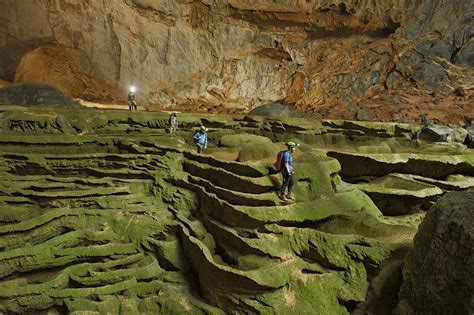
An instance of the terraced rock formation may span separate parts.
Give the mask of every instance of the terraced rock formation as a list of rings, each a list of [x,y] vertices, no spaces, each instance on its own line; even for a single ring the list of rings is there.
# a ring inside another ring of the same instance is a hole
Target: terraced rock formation
[[[429,168],[435,158],[446,164],[458,159],[462,166],[442,170],[449,177],[424,178],[432,173],[423,172],[415,178],[442,184],[444,190],[472,188],[473,151],[453,145],[448,163],[442,153],[434,154],[436,145],[411,140],[420,126],[300,119],[277,119],[261,117],[180,115],[180,129],[173,137],[166,133],[168,114],[81,109],[66,110],[4,107],[0,115],[0,311],[5,312],[36,312],[41,311],[137,314],[142,313],[301,313],[342,314],[364,310],[379,311],[381,306],[395,308],[398,289],[376,291],[383,273],[399,277],[400,265],[393,269],[393,262],[401,262],[425,213],[412,208],[405,216],[384,215],[369,197],[356,186],[347,182],[367,181],[380,174],[372,171],[380,162],[369,157],[366,168],[345,157],[360,156],[354,150],[369,152],[390,149],[392,154],[410,154],[418,150],[417,166],[400,170]],[[301,150],[295,155],[296,177],[296,203],[281,203],[276,194],[280,179],[271,166],[274,156],[255,155],[244,163],[236,161],[244,150],[269,144],[280,150],[286,140],[299,141]],[[202,123],[209,127],[210,146],[205,155],[195,154],[191,137],[194,128]],[[358,178],[346,175],[349,164],[366,169]],[[462,184],[448,186],[455,179]]]

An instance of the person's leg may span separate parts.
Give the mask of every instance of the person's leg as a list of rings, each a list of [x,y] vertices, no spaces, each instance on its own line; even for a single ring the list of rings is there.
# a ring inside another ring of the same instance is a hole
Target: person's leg
[[[197,148],[197,152],[200,153],[202,152],[202,148],[198,143]]]
[[[294,182],[293,175],[289,175],[288,178],[288,192],[287,196],[288,198],[293,200],[295,199],[293,195],[292,194],[292,189]]]
[[[283,180],[282,185],[280,191],[280,196],[282,199],[286,199],[285,194],[286,188],[288,187],[289,181],[289,174],[285,171],[281,172]]]

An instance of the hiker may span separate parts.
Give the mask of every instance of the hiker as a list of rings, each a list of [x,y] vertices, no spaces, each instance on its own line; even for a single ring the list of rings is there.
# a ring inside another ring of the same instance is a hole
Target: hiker
[[[292,195],[293,179],[294,172],[293,163],[293,156],[292,156],[296,149],[300,145],[293,142],[287,142],[287,150],[283,152],[281,160],[281,171],[283,182],[280,191],[280,198],[284,201],[295,200],[293,193]],[[287,189],[287,193],[285,193]]]
[[[169,118],[170,132],[172,134],[177,130],[178,124],[177,115],[174,111],[170,116]]]
[[[129,89],[128,96],[128,106],[130,111],[135,110],[136,112],[137,108],[136,95],[136,91],[134,87],[132,87]]]
[[[207,133],[207,129],[205,126],[201,125],[200,127],[195,133],[193,137],[193,139],[196,144],[198,153],[202,153],[202,150],[207,148],[208,140]]]

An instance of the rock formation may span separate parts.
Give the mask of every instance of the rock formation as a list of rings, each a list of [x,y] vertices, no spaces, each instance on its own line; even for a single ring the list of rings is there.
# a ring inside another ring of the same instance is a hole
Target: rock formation
[[[139,314],[144,313],[296,313],[347,314],[361,309],[376,313],[395,308],[401,263],[425,214],[414,209],[383,214],[374,202],[356,186],[346,182],[374,178],[393,171],[420,174],[410,179],[413,190],[430,185],[445,190],[465,190],[473,187],[474,160],[472,151],[458,145],[447,149],[413,140],[420,126],[288,118],[279,119],[254,116],[232,116],[179,114],[180,128],[172,136],[166,133],[168,113],[161,113],[29,107],[2,110],[0,116],[0,312],[113,313]],[[284,203],[276,195],[281,179],[272,168],[274,154],[289,140],[301,143],[295,158],[295,203]],[[204,154],[195,154],[191,130],[202,123],[208,127],[210,143]],[[402,152],[391,160],[387,148]],[[359,180],[346,170],[351,168],[359,169]],[[441,171],[422,171],[439,164]],[[395,175],[390,187],[396,186]]]
[[[472,119],[474,44],[472,37],[473,23],[471,1],[420,1],[394,0],[381,2],[341,0],[334,1],[268,0],[248,1],[244,0],[156,1],[143,0],[91,1],[1,0],[0,25],[0,79],[20,81],[37,80],[55,85],[71,95],[91,99],[120,99],[128,85],[133,84],[139,88],[140,103],[150,104],[148,108],[181,106],[186,109],[206,109],[216,111],[246,111],[258,105],[276,102],[294,105],[300,110],[313,112],[318,116],[383,120],[415,120],[421,115],[428,115],[430,119],[457,123]]]
[[[407,256],[403,273],[404,282],[401,288],[397,314],[472,314],[474,307],[473,299],[474,293],[474,284],[472,280],[474,276],[473,254],[474,242],[474,192],[454,192],[448,194],[432,207],[426,218],[420,226],[419,231],[414,240],[414,247]]]

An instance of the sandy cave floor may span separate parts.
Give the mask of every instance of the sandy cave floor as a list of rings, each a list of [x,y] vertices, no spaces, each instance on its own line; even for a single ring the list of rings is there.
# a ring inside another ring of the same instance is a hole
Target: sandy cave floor
[[[314,118],[331,119],[365,120],[363,119],[358,119],[358,112],[363,111],[368,112],[372,121],[411,123],[421,123],[430,122],[444,124],[466,125],[471,124],[474,119],[474,96],[460,97],[451,95],[444,98],[440,98],[430,99],[424,96],[408,96],[398,95],[390,97],[386,95],[380,98],[374,98],[365,103],[360,103],[349,109],[345,106],[332,102],[316,107],[305,107],[305,111]],[[172,109],[157,105],[151,105],[147,108],[139,105],[137,110],[141,111],[190,112],[208,114],[246,114],[250,111],[249,109],[229,108],[219,105],[209,105],[204,104],[191,106],[184,108],[177,107]],[[91,108],[112,109],[120,109],[124,110],[128,109],[127,104],[93,102],[80,99],[76,99],[84,106]]]

